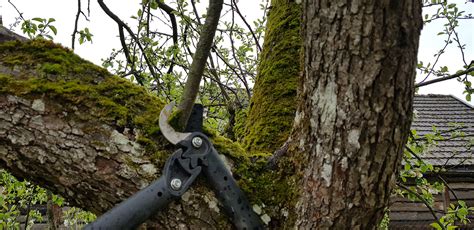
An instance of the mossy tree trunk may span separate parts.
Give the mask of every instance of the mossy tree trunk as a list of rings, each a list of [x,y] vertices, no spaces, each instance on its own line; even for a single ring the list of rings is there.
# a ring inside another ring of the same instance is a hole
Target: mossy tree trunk
[[[293,0],[272,0],[271,4],[272,6],[268,13],[268,18],[267,27],[265,33],[265,39],[258,68],[258,72],[248,113],[246,122],[242,131],[236,131],[246,148],[252,151],[273,151],[281,147],[287,139],[290,132],[296,108],[295,102],[298,77],[300,73],[300,57],[301,37],[300,33],[301,21],[301,6]]]

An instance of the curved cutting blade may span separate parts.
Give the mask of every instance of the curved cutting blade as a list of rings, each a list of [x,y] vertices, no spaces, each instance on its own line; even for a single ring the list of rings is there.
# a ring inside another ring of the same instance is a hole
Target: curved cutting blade
[[[183,133],[175,131],[175,130],[168,122],[168,120],[172,112],[173,107],[175,106],[175,102],[173,101],[167,105],[163,108],[160,114],[159,121],[159,126],[162,133],[165,137],[167,140],[176,145],[179,142],[187,138],[192,133]]]

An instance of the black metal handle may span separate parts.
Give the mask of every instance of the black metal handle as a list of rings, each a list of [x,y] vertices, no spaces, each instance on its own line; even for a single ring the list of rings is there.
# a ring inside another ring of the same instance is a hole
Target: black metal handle
[[[165,177],[161,177],[146,188],[141,190],[103,215],[92,223],[86,225],[84,229],[88,230],[111,229],[134,229],[158,211],[166,207],[175,197],[168,191],[166,179]]]
[[[263,229],[263,224],[259,217],[252,209],[249,202],[237,184],[231,173],[226,167],[223,161],[206,136],[201,133],[197,132],[180,142],[182,149],[177,150],[166,162],[163,174],[160,178],[144,189],[135,194],[103,215],[94,222],[87,225],[84,229],[88,230],[103,229],[135,229],[152,215],[165,208],[174,199],[181,196],[191,185],[199,173],[203,171],[209,183],[212,187],[217,197],[222,204],[225,212],[231,219],[237,229],[244,230]]]
[[[183,150],[179,149],[173,153],[167,161],[164,168],[162,176],[157,180],[153,182],[148,186],[113,208],[93,222],[85,227],[86,230],[99,229],[135,229],[142,223],[157,212],[167,207],[172,200],[180,196],[186,192],[201,171],[201,166],[190,168],[190,161],[182,158]]]
[[[229,217],[231,217],[232,221],[237,229],[246,230],[263,229],[263,224],[260,218],[253,210],[244,194],[239,187],[217,152],[211,145],[211,150],[207,156],[208,166],[203,168],[203,172],[206,176],[218,199],[223,205],[224,210]]]

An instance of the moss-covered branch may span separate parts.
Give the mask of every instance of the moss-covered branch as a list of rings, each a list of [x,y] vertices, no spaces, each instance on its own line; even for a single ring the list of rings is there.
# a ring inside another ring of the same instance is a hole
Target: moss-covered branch
[[[7,169],[17,177],[28,179],[64,196],[71,204],[100,214],[160,176],[163,164],[174,148],[159,134],[158,115],[163,105],[160,99],[148,93],[145,89],[110,74],[105,70],[82,59],[67,49],[48,41],[34,40],[27,42],[12,41],[0,44],[0,166]],[[239,145],[212,132],[207,131],[218,151],[227,156],[228,162],[234,169],[234,174],[242,187],[250,196],[251,201],[260,206],[266,205],[261,215],[273,216],[280,211],[282,202],[289,196],[292,187],[281,182],[279,175],[265,170],[265,155],[256,153],[249,155]],[[227,218],[220,212],[212,192],[199,179],[196,185],[178,202],[172,204],[167,212],[162,213],[155,224],[172,228],[180,224],[196,226],[223,228],[228,227]],[[178,219],[176,213],[184,217]]]

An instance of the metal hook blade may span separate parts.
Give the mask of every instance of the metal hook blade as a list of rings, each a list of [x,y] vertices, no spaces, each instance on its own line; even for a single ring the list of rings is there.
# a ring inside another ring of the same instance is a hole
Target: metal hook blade
[[[183,133],[175,131],[175,130],[168,122],[169,117],[171,116],[172,110],[175,105],[174,101],[164,107],[160,113],[159,122],[159,126],[162,133],[165,137],[167,140],[176,145],[179,142],[187,138],[192,133]]]

